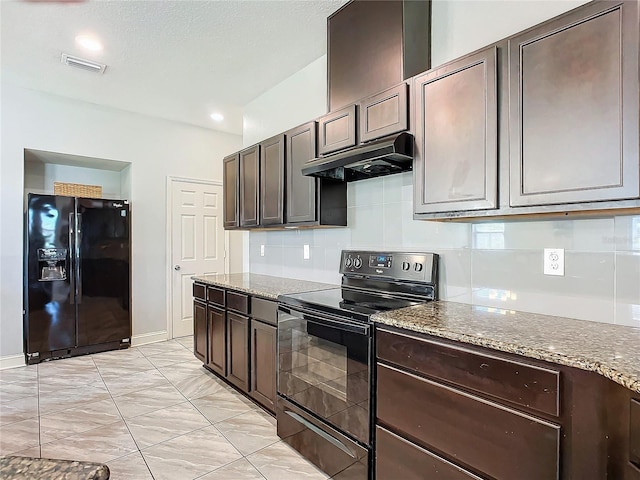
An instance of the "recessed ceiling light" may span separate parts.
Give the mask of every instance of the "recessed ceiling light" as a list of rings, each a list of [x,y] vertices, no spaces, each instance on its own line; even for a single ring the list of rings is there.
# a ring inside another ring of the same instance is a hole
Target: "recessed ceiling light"
[[[101,43],[97,38],[87,35],[79,35],[75,37],[76,43],[83,48],[87,50],[94,51],[100,51],[104,48]]]
[[[222,114],[218,113],[214,113],[210,115],[212,119],[217,122],[220,122],[224,120],[224,116]]]

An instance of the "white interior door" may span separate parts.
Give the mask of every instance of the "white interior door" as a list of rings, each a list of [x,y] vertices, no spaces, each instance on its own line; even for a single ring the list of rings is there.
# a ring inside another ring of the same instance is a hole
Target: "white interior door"
[[[171,179],[171,258],[172,280],[171,284],[172,314],[172,338],[193,334],[193,317],[192,276],[197,275],[225,273],[225,236],[223,226],[223,194],[222,185],[211,184]]]

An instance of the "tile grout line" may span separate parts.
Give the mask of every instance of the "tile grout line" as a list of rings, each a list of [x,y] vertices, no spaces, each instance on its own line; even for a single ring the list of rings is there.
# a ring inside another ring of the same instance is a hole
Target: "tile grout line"
[[[106,383],[97,365],[92,357],[92,360],[96,366],[99,375],[106,389],[109,394],[109,398],[111,399],[123,422],[127,430],[137,449],[137,451],[142,459],[152,479],[155,480],[155,477],[148,464],[135,438],[130,430],[128,425],[121,411]],[[110,460],[112,462],[123,458],[136,452],[131,452],[127,454]]]

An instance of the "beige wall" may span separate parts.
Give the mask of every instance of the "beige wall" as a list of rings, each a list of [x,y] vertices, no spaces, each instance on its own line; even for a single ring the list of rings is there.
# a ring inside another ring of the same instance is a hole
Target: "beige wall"
[[[222,157],[241,148],[241,137],[122,111],[28,90],[3,83],[0,90],[1,105],[0,228],[0,361],[22,353],[22,276],[23,164],[25,148],[127,162],[132,164],[121,178],[121,191],[130,191],[132,208],[132,269],[133,335],[138,338],[162,336],[167,327],[166,296],[166,179],[168,175],[222,180]]]

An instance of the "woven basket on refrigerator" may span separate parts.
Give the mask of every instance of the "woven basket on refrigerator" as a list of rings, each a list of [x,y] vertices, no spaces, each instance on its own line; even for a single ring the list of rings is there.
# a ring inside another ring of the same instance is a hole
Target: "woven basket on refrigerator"
[[[102,186],[59,182],[54,182],[54,194],[59,195],[92,198],[102,198]]]

